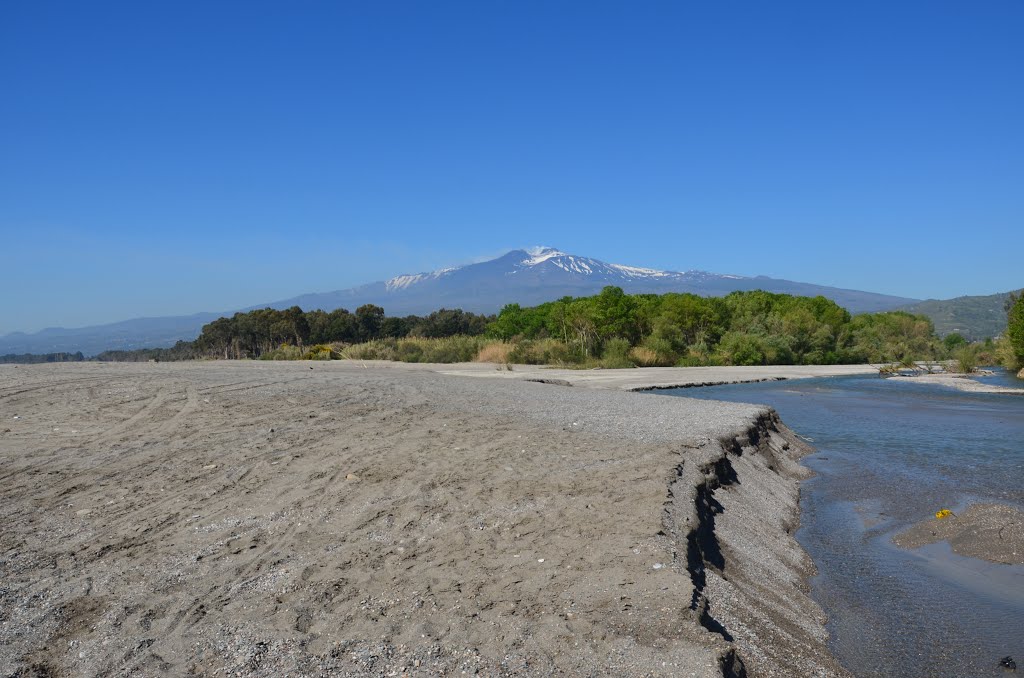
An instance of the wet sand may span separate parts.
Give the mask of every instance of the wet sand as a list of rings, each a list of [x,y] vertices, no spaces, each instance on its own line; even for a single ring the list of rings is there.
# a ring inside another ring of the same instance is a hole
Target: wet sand
[[[76,364],[0,367],[0,493],[6,521],[0,537],[0,663],[8,676],[214,675],[614,675],[759,676],[846,675],[828,653],[821,609],[806,595],[812,563],[796,542],[798,483],[807,473],[796,461],[806,450],[768,408],[633,394],[601,381],[598,388],[570,388],[509,378],[494,381],[437,373],[453,369],[346,363],[213,362],[168,364]]]
[[[1001,504],[973,504],[961,513],[940,519],[932,517],[921,522],[893,537],[893,542],[901,547],[911,549],[942,541],[947,542],[955,553],[964,556],[981,559],[996,563],[1024,565],[1024,512],[1015,507]]]

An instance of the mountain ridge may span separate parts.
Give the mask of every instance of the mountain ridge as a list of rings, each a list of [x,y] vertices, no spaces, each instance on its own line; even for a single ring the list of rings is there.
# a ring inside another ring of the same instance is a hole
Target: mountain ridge
[[[987,295],[965,295],[945,300],[929,299],[899,308],[914,313],[923,313],[932,319],[937,333],[941,336],[957,333],[972,341],[998,336],[1005,332],[1007,325],[1006,304],[1011,293],[1023,293],[1024,289]]]
[[[566,296],[582,296],[599,292],[606,285],[616,285],[631,293],[689,292],[709,296],[719,296],[735,291],[755,289],[813,296],[820,294],[833,299],[854,313],[889,309],[918,301],[914,299],[778,279],[762,276],[752,277],[695,270],[680,272],[608,263],[594,258],[571,254],[549,247],[513,250],[493,260],[414,274],[408,274],[345,290],[301,295],[270,304],[274,309],[297,305],[303,308],[335,308],[353,304],[355,300],[380,305],[393,315],[420,314],[445,306],[481,313],[494,313],[507,303],[533,305]],[[248,310],[266,306],[257,304]]]
[[[352,310],[368,302],[383,307],[389,315],[424,315],[440,308],[457,308],[478,313],[495,313],[508,302],[531,306],[567,296],[588,296],[611,284],[629,293],[689,292],[706,296],[722,296],[731,292],[756,289],[797,295],[829,297],[853,313],[888,310],[920,302],[915,299],[760,276],[752,277],[695,270],[680,272],[611,263],[542,246],[512,250],[491,260],[395,277],[346,289],[305,294],[225,312],[135,319],[79,328],[50,328],[34,333],[13,332],[0,338],[0,353],[44,353],[81,351],[88,356],[111,349],[128,350],[146,347],[167,347],[179,340],[195,339],[204,324],[225,315],[267,307],[281,309],[298,305],[305,310],[347,308]]]

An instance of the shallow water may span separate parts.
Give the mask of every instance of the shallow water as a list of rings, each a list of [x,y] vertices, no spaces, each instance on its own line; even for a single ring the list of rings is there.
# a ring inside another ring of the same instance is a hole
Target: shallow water
[[[1015,373],[1010,372],[1003,368],[999,367],[986,367],[985,369],[993,371],[995,374],[975,377],[979,382],[1015,388],[1024,388],[1024,380],[1017,377]]]
[[[909,380],[859,376],[670,390],[660,394],[770,404],[792,430],[811,440],[817,451],[802,462],[818,474],[802,485],[800,542],[820,570],[812,582],[812,595],[828,614],[832,649],[841,662],[857,676],[1002,676],[998,660],[1007,654],[1024,661],[1024,567],[1001,565],[955,555],[944,542],[908,552],[891,545],[891,535],[945,507],[956,510],[976,501],[1011,503],[1024,509],[1024,397],[970,393]]]

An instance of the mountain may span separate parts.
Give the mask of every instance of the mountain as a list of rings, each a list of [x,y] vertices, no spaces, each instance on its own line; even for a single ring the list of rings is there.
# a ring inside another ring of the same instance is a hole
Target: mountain
[[[690,292],[707,296],[721,296],[733,291],[759,289],[780,293],[828,297],[854,313],[886,310],[914,303],[919,300],[757,276],[749,277],[696,271],[674,272],[614,264],[545,247],[513,251],[491,261],[403,276],[344,290],[304,295],[240,310],[270,307],[281,309],[297,305],[305,310],[347,308],[352,310],[368,302],[383,307],[389,315],[427,314],[440,308],[456,308],[481,313],[494,313],[507,303],[534,305],[566,296],[591,296],[610,284],[632,293]],[[52,328],[31,334],[13,333],[0,338],[0,353],[45,353],[81,351],[90,356],[105,350],[171,346],[179,339],[194,339],[205,324],[227,313],[203,313],[187,316],[135,319],[112,324],[73,329]]]
[[[551,248],[541,247],[528,250],[514,250],[494,260],[431,272],[398,276],[389,280],[340,291],[303,295],[271,304],[275,309],[297,305],[305,309],[353,308],[366,302],[383,306],[389,315],[423,314],[444,307],[483,313],[494,313],[507,303],[534,305],[566,296],[594,295],[607,285],[619,286],[628,293],[690,292],[707,296],[720,296],[733,291],[760,289],[767,291],[810,296],[822,295],[832,299],[854,313],[885,310],[917,301],[912,299],[770,278],[719,274],[700,271],[676,272],[612,264],[588,257],[570,254]]]
[[[39,354],[80,351],[87,356],[93,356],[105,350],[130,350],[145,348],[173,346],[178,340],[196,338],[204,325],[224,315],[223,313],[199,313],[195,315],[142,318],[138,318],[115,323],[77,328],[49,328],[33,333],[14,332],[0,338],[0,355],[9,353],[20,354],[28,353]]]
[[[998,336],[1004,332],[1007,326],[1006,304],[1011,292],[1006,292],[984,296],[964,296],[946,300],[930,299],[906,306],[902,310],[928,315],[933,320],[938,334],[942,336],[955,332],[972,341]]]

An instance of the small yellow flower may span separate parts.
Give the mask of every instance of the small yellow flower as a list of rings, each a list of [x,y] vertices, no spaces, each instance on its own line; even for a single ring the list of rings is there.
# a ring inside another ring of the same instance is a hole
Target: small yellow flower
[[[952,511],[948,509],[941,509],[934,514],[937,519],[943,519],[954,515]]]

